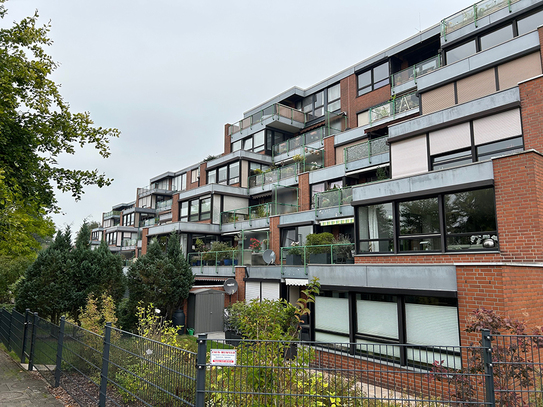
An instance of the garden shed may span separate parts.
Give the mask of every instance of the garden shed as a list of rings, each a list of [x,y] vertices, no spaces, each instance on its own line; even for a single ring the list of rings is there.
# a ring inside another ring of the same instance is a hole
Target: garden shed
[[[223,330],[224,300],[225,292],[206,288],[202,288],[190,292],[188,302],[188,313],[187,328],[193,328],[196,333],[214,332]]]

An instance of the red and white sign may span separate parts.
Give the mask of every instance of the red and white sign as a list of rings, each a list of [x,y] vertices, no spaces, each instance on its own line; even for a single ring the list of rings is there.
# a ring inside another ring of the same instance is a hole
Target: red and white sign
[[[236,366],[237,350],[235,349],[210,349],[210,365],[231,366]]]

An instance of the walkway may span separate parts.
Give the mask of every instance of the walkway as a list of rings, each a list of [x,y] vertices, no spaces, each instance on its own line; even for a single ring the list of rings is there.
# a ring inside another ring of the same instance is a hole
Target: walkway
[[[38,376],[24,369],[17,363],[4,351],[0,349],[0,407],[25,407],[29,406],[52,407],[61,407],[65,405],[47,391],[47,384]]]

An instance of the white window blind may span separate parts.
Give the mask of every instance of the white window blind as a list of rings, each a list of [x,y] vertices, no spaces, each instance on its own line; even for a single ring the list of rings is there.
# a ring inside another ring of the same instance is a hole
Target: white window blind
[[[258,298],[260,298],[260,282],[251,282],[247,281],[245,286],[246,294],[245,293],[246,301],[248,302],[253,299]]]
[[[434,155],[469,147],[471,146],[470,126],[468,122],[429,133],[430,154]]]
[[[279,287],[279,283],[273,282],[262,282],[262,299],[277,300],[280,298]]]
[[[514,109],[505,112],[475,120],[473,122],[474,138],[476,146],[477,145],[499,140],[515,136],[521,135],[522,132],[520,116],[520,109]]]
[[[391,338],[398,339],[398,325],[397,304],[394,302],[388,302],[359,300],[356,302],[357,308],[357,320],[358,324],[357,329],[359,333],[386,337]]]
[[[407,303],[405,306],[406,320],[407,342],[412,344],[425,345],[459,346],[459,330],[457,310],[456,307],[415,304]]]
[[[315,300],[315,327],[318,329],[322,329],[336,332],[349,334],[349,319],[348,298],[339,298],[318,296]]]
[[[421,135],[391,144],[392,178],[407,176],[415,174],[427,172],[428,166],[426,135]]]

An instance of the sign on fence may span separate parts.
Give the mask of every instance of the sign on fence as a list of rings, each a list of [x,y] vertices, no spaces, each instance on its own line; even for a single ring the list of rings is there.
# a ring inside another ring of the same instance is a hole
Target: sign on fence
[[[231,366],[236,366],[237,350],[235,349],[210,349],[210,365]]]

